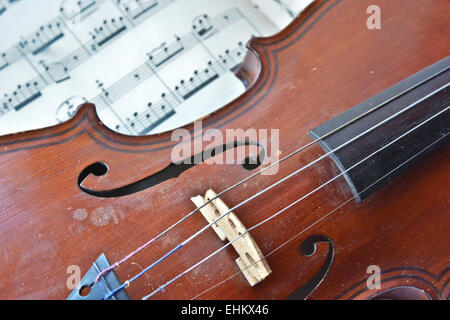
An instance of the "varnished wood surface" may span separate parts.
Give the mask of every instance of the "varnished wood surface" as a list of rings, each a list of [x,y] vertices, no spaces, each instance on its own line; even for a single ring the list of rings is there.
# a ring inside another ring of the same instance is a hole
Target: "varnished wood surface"
[[[103,161],[110,169],[104,177],[87,177],[84,185],[94,189],[109,189],[134,182],[162,169],[170,163],[172,142],[168,133],[146,137],[129,137],[114,133],[100,123],[92,105],[85,105],[72,120],[59,126],[0,138],[0,298],[17,299],[65,299],[70,292],[66,285],[68,265],[78,265],[84,274],[102,251],[114,263],[195,208],[189,198],[210,189],[218,192],[248,176],[250,172],[237,165],[197,165],[177,178],[132,195],[118,198],[97,198],[83,193],[77,186],[78,174],[91,163]],[[367,290],[365,284],[368,265],[379,265],[382,271],[382,291],[397,286],[413,286],[423,289],[433,298],[449,298],[449,188],[450,172],[448,164],[450,149],[446,145],[361,204],[350,203],[312,227],[308,227],[352,196],[343,178],[338,179],[282,215],[251,232],[272,270],[271,275],[256,287],[250,287],[242,274],[234,261],[238,255],[232,248],[228,248],[168,287],[154,298],[201,299],[282,299],[306,283],[323,265],[328,249],[328,244],[319,245],[315,254],[309,258],[300,254],[299,246],[309,236],[319,234],[332,239],[335,251],[333,263],[327,276],[310,297],[315,299],[350,298],[371,298],[381,290]],[[241,71],[253,84],[246,93],[219,111],[204,119],[203,128],[280,129],[280,158],[310,141],[307,132],[346,110],[449,55],[450,3],[446,0],[408,1],[377,1],[382,11],[382,30],[366,29],[366,9],[372,2],[363,0],[329,1],[321,0],[314,3],[284,31],[270,38],[254,40],[249,44],[260,61],[260,68],[249,66]],[[255,200],[234,211],[248,229],[340,173],[333,163],[327,158]],[[208,230],[133,284],[128,290],[132,298],[140,298],[220,247],[222,243],[212,229]],[[205,225],[204,218],[198,213],[118,269],[118,275],[123,282]],[[323,150],[316,144],[281,164],[278,174],[259,176],[220,197],[231,207],[323,154]],[[294,239],[274,253],[269,253],[290,239]]]

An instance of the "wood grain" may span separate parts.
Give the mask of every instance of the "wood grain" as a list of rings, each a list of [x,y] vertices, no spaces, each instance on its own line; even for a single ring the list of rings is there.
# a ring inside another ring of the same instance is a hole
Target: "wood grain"
[[[252,174],[240,165],[198,165],[175,178],[143,191],[119,198],[100,198],[88,195],[78,188],[77,177],[83,169],[95,162],[104,162],[109,169],[107,175],[87,177],[83,185],[95,189],[109,189],[129,184],[159,171],[171,163],[171,133],[140,137],[123,136],[113,132],[99,121],[93,105],[82,106],[73,119],[56,127],[0,137],[0,299],[65,299],[71,291],[66,284],[68,266],[77,265],[84,274],[103,251],[111,262],[118,260],[196,208],[189,199],[210,189],[218,192]],[[316,253],[309,257],[302,255],[298,247],[309,236],[319,234],[332,239],[335,249],[333,263],[326,277],[310,297],[315,299],[352,298],[371,298],[381,291],[400,286],[413,286],[424,290],[433,298],[448,298],[450,256],[448,231],[450,227],[449,211],[450,149],[447,145],[398,177],[382,190],[359,204],[352,202],[332,212],[352,195],[344,179],[337,179],[278,217],[251,232],[266,258],[273,272],[258,285],[251,287],[235,263],[237,252],[229,247],[153,297],[157,299],[283,299],[303,285],[316,274],[324,263],[329,245],[318,244]],[[203,121],[203,129],[216,128],[224,133],[227,128],[279,129],[280,153],[271,154],[272,158],[282,157],[311,141],[307,134],[310,130],[450,54],[450,3],[446,0],[377,0],[382,12],[382,30],[366,29],[366,9],[372,2],[364,0],[317,0],[281,33],[267,39],[255,38],[248,44],[260,64],[241,68],[251,85],[244,94]],[[248,229],[340,173],[330,159],[325,159],[233,212]],[[139,299],[221,246],[222,242],[211,228],[143,276],[128,289],[131,297]],[[118,276],[125,281],[204,226],[206,220],[198,213],[167,234],[117,270]],[[230,208],[323,154],[323,149],[314,145],[281,164],[276,175],[261,175],[220,197]],[[366,289],[367,267],[376,264],[382,269],[382,290]],[[185,127],[193,132],[193,124]]]

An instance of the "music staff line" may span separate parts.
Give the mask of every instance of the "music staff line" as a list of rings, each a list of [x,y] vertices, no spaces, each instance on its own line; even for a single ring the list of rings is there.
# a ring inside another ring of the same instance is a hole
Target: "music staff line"
[[[166,59],[159,60],[155,59],[156,55],[149,54],[149,60],[134,70],[107,89],[103,88],[103,84],[99,83],[102,93],[90,101],[97,106],[99,112],[108,106],[127,131],[127,133],[132,133],[145,134],[171,116],[175,114],[174,110],[166,107],[175,103],[179,104],[216,79],[222,74],[236,67],[242,62],[241,58],[237,63],[230,53],[226,51],[224,59],[220,54],[219,59],[211,55],[212,60],[208,63],[210,68],[205,70],[205,75],[210,74],[207,80],[196,86],[194,85],[196,80],[203,76],[196,71],[190,81],[186,83],[182,80],[179,86],[176,86],[174,91],[167,87],[169,94],[170,95],[154,106],[160,106],[166,108],[164,114],[158,117],[156,122],[152,122],[150,126],[140,130],[135,129],[136,123],[131,122],[129,126],[115,113],[111,105],[121,97],[135,87],[153,75],[158,76],[157,70],[161,65],[160,61],[169,61]],[[241,19],[243,16],[238,9],[233,8],[212,20],[222,17],[213,25],[206,15],[199,16],[193,26],[193,31],[180,38],[179,36],[171,46],[166,46],[161,52],[165,57],[174,58],[177,53],[191,48],[202,43],[201,37],[206,38],[233,23]],[[240,48],[236,55],[239,56],[242,54],[242,43],[238,43]],[[175,99],[174,103],[166,103],[169,98]],[[187,90],[188,86],[193,86],[192,90]],[[121,130],[120,126],[116,126],[116,130]],[[151,114],[146,114],[147,120]],[[69,111],[68,116],[73,116]],[[73,109],[75,105],[70,105]],[[228,64],[233,63],[232,67]],[[182,94],[183,90],[187,92]],[[214,72],[210,72],[212,68]],[[213,69],[218,68],[218,71]]]
[[[212,83],[226,73],[219,64],[224,64],[228,70],[234,71],[242,62],[245,50],[241,43],[233,50],[227,50],[223,56],[221,56],[220,62],[208,61],[207,68],[202,71],[195,71],[193,76],[186,81],[182,79],[179,84],[167,95],[163,93],[160,100],[155,103],[148,103],[145,112],[134,112],[132,116],[127,118],[125,129],[119,125],[114,128],[118,131],[140,135],[144,135],[150,132],[160,124],[172,116],[176,113],[175,108]]]
[[[43,66],[46,70],[47,74],[40,74],[24,85],[19,85],[15,91],[9,95],[6,94],[0,106],[0,116],[12,110],[18,111],[42,95],[41,91],[52,83],[57,83],[68,78],[69,72],[75,68],[81,63],[83,55],[73,55],[73,53],[64,58],[72,62],[61,62],[54,64],[52,69],[48,66]],[[200,40],[195,35],[193,30],[187,34],[181,37],[176,37],[176,40],[172,44],[152,50],[149,56],[149,59],[156,69],[162,67],[164,63],[176,57],[179,52],[188,50],[199,44]],[[148,69],[148,62],[145,62],[113,85],[107,91],[110,95],[110,99],[116,100],[136,86],[147,79],[156,72]],[[210,20],[207,16],[199,23],[199,27],[193,28],[205,38],[223,29],[242,18],[242,14],[237,8],[233,8],[220,15],[214,17]],[[56,67],[59,74],[52,75]],[[60,121],[67,120],[65,119],[57,119]],[[77,56],[77,60],[72,58]],[[69,113],[68,117],[72,116]]]
[[[148,133],[160,124],[175,114],[175,108],[213,82],[228,71],[235,71],[242,62],[246,49],[240,41],[238,47],[233,50],[226,50],[223,55],[219,55],[217,61],[208,61],[207,68],[200,72],[196,70],[190,79],[186,80],[181,80],[177,86],[172,90],[168,89],[168,93],[162,93],[160,100],[154,103],[149,102],[145,107],[145,112],[134,112],[133,115],[123,119],[116,113],[112,105],[115,102],[109,98],[108,90],[104,88],[101,82],[97,83],[103,92],[91,99],[87,99],[83,98],[79,103],[72,103],[68,98],[60,107],[65,108],[64,114],[71,117],[80,103],[89,102],[95,104],[99,112],[107,107],[112,112],[121,124],[115,126],[115,130],[121,133],[143,135]],[[225,71],[218,64],[223,64],[227,71]]]
[[[20,1],[21,0],[0,0],[0,16],[9,9]]]
[[[158,51],[149,54],[148,60],[130,72],[108,88],[106,91],[108,94],[107,98],[112,101],[116,101],[126,93],[155,74],[166,62],[171,61],[177,58],[179,53],[188,51],[200,44],[202,40],[195,36],[195,32],[191,32],[181,37],[177,37],[175,41],[171,45],[165,46],[161,51],[160,47]],[[217,23],[215,29],[209,29],[217,32],[222,30],[233,23],[239,20],[241,16],[236,14],[234,18],[230,18],[230,15],[225,14],[215,18],[223,18],[222,23]],[[228,18],[224,18],[225,15]]]
[[[133,18],[132,23],[125,23],[130,20],[121,16],[116,19],[104,20],[103,24],[94,29],[91,33],[92,39],[86,43],[79,42],[80,47],[63,59],[67,62],[71,59],[78,63],[77,66],[91,57],[113,39],[118,39],[120,34],[124,34],[143,22],[170,4],[176,0],[132,0],[137,4],[140,9],[139,14],[136,14],[136,8],[130,11],[127,5],[123,11],[119,6],[121,1],[109,0],[122,12],[128,13]],[[18,61],[28,54],[36,55],[47,49],[54,43],[65,36],[66,29],[71,32],[76,41],[80,41],[70,28],[68,19],[73,19],[73,16],[68,17],[64,14],[64,10],[61,10],[61,14],[41,26],[34,32],[25,37],[15,45],[0,54],[0,71]],[[92,0],[90,1],[78,1],[79,10],[79,14],[85,13],[88,10],[96,10],[103,3],[108,0]],[[135,22],[133,20],[138,18],[142,18]],[[120,26],[115,26],[117,20]]]
[[[8,66],[9,66],[22,59],[24,54],[30,53],[36,55],[64,36],[64,30],[68,27],[66,23],[66,18],[61,14],[40,26],[36,31],[26,36],[22,37],[18,43],[1,53],[0,58],[0,71]],[[84,10],[83,6],[83,1],[79,2],[80,12]],[[100,3],[107,0],[100,0]],[[88,7],[92,7],[92,4],[89,4]],[[61,7],[61,12],[63,12],[63,7]]]

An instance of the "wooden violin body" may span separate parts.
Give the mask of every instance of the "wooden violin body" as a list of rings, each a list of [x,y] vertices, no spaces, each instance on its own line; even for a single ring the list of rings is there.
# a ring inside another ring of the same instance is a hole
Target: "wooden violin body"
[[[196,164],[177,175],[133,192],[119,189],[162,171],[172,163],[171,154],[176,141],[171,141],[171,132],[143,137],[122,136],[111,131],[100,122],[92,105],[84,105],[70,121],[51,128],[0,137],[0,299],[65,299],[73,289],[68,286],[71,265],[79,267],[82,276],[102,252],[112,264],[196,209],[190,199],[211,189],[219,192],[255,173],[238,164]],[[236,264],[237,252],[230,246],[154,295],[158,299],[284,299],[297,290],[296,297],[316,299],[364,299],[376,297],[383,292],[398,293],[400,288],[408,293],[402,297],[448,299],[450,272],[449,144],[445,144],[360,203],[351,200],[352,192],[343,176],[336,179],[294,206],[251,232],[272,270],[271,274],[256,286],[250,286]],[[282,32],[270,38],[252,40],[249,46],[251,51],[240,71],[240,76],[251,84],[247,92],[219,111],[203,119],[203,130],[215,128],[224,133],[229,128],[279,129],[279,152],[268,156],[280,158],[311,142],[310,131],[347,110],[450,55],[450,3],[445,0],[413,1],[378,1],[382,16],[382,29],[372,30],[366,27],[368,0],[318,0]],[[341,172],[331,158],[327,157],[295,176],[233,211],[248,229],[336,176]],[[224,244],[210,228],[134,282],[127,290],[132,299],[143,297],[219,248]],[[198,212],[119,267],[116,272],[122,282],[130,278],[206,225],[206,221]],[[276,175],[259,175],[219,197],[231,208],[327,152],[318,144],[314,144],[280,164]],[[381,286],[369,289],[367,283],[369,266],[378,266],[381,273]],[[85,168],[101,162],[108,171],[79,177]],[[88,190],[116,190],[116,194],[91,195],[80,188],[80,183]],[[194,133],[194,126],[189,124],[186,129]],[[269,151],[273,141],[269,139],[266,147]]]

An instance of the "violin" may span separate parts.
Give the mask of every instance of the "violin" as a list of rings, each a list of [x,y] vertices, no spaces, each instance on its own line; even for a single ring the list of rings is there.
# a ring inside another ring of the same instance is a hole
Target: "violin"
[[[449,147],[450,3],[446,0],[410,1],[377,0],[381,15],[379,27],[370,27],[369,0],[316,0],[283,31],[269,38],[253,38],[248,45],[249,52],[237,73],[247,86],[246,92],[224,107],[196,122],[165,133],[137,137],[118,134],[101,123],[92,104],[83,104],[73,118],[57,126],[0,137],[0,299],[378,299],[448,299],[450,291],[450,187]]]

